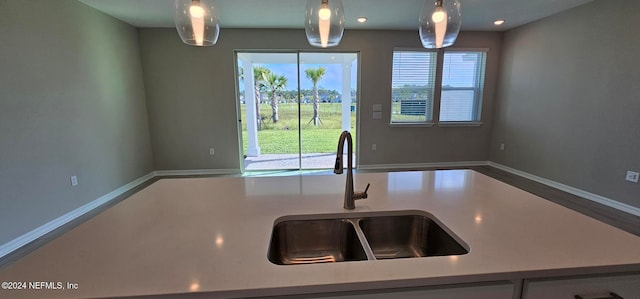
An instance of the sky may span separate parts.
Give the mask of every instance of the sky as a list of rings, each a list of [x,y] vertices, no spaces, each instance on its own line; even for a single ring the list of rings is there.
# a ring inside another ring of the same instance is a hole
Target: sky
[[[335,90],[341,93],[342,91],[342,65],[338,64],[304,64],[300,66],[301,78],[300,76],[301,89],[312,89],[313,85],[312,81],[306,77],[305,70],[309,68],[325,67],[325,74],[319,82],[319,86],[331,90]],[[297,89],[297,73],[298,69],[296,64],[256,64],[267,68],[276,74],[283,75],[288,79],[286,90],[293,90]],[[352,89],[356,88],[357,70],[355,61],[352,65],[351,76],[351,81]]]
[[[340,59],[340,54],[335,54],[313,53],[310,55],[305,55],[305,53],[301,53],[300,58],[301,62],[300,69],[301,74],[300,79],[301,89],[312,89],[313,85],[312,81],[306,77],[305,70],[309,68],[325,67],[325,75],[319,80],[319,87],[331,90],[335,90],[342,94],[342,64],[338,63],[305,63],[303,59],[326,60]],[[254,66],[262,66],[268,68],[274,73],[280,75],[284,75],[287,79],[287,85],[286,90],[297,90],[298,72],[298,68],[295,62],[297,60],[294,55],[292,63],[253,63]],[[357,89],[357,77],[358,65],[356,60],[351,65],[351,89]],[[240,84],[240,89],[244,90],[243,84]],[[343,55],[355,55],[352,53],[347,53]],[[289,52],[283,55],[291,55]],[[324,55],[328,56],[325,59]],[[276,56],[279,54],[272,54]]]
[[[428,74],[436,69],[428,66],[436,61],[435,52],[424,52],[408,51],[406,52],[395,52],[393,62],[394,66],[393,81],[393,87],[400,87],[406,85],[415,85],[419,86],[427,84],[426,78],[436,79]],[[473,87],[477,82],[475,70],[481,58],[478,53],[456,52],[445,53],[442,82],[444,86],[459,87]],[[312,68],[324,67],[326,71],[319,83],[319,87],[331,90],[335,90],[342,94],[342,65],[338,63],[334,64],[326,63],[316,64],[304,63],[304,59],[323,60],[332,60],[336,58],[340,59],[340,54],[320,53],[313,53],[307,56],[302,52],[300,56],[301,64],[301,89],[312,89],[313,85],[312,81],[305,76],[305,69]],[[288,79],[286,90],[297,90],[297,75],[298,69],[296,63],[255,63],[252,65],[266,67],[276,74],[283,75]],[[357,60],[352,63],[351,72],[351,81],[352,89],[357,88]],[[286,58],[287,62],[292,60],[296,61],[296,55],[291,53],[273,53],[274,60],[281,59],[283,55],[289,57],[293,55],[292,59]],[[244,85],[240,83],[240,89],[244,91]],[[263,60],[270,60],[271,57]]]

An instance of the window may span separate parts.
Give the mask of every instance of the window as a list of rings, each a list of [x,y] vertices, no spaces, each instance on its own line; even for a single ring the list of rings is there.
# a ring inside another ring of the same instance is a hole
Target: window
[[[445,52],[442,74],[442,87],[440,101],[440,105],[439,122],[467,122],[480,120],[480,109],[484,83],[484,76],[486,56],[486,52],[468,51],[454,51],[450,52]]]
[[[427,122],[432,120],[434,96],[434,91],[436,76],[437,52],[433,51],[394,51],[393,56],[392,85],[392,108],[391,123]]]
[[[482,99],[486,58],[486,50],[446,50],[438,51],[416,50],[396,50],[393,55],[392,82],[392,108],[391,123],[401,124],[422,123],[433,123],[433,114],[438,115],[437,121],[442,123],[465,122],[479,122]],[[435,86],[442,87],[436,90]]]

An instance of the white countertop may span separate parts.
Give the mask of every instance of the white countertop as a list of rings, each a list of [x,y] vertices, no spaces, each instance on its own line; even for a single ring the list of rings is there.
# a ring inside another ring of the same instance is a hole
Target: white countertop
[[[0,291],[0,297],[105,297],[196,292],[215,292],[219,296],[279,295],[289,293],[430,285],[523,278],[565,274],[594,273],[640,270],[640,238],[470,170],[372,173],[354,174],[355,190],[361,190],[370,182],[369,199],[357,201],[355,211],[343,210],[345,175],[247,178],[212,178],[162,179],[39,249],[0,272],[0,281],[49,282],[78,283],[78,290],[44,290]],[[289,215],[346,213],[390,210],[421,210],[432,214],[471,247],[469,254],[452,257],[434,257],[287,266],[274,265],[266,259],[274,219]]]

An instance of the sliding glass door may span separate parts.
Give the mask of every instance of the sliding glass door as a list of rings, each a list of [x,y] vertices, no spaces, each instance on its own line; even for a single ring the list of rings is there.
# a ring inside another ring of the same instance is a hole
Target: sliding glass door
[[[300,53],[300,77],[301,97],[300,106],[301,124],[300,128],[302,161],[301,159],[301,169],[311,169],[334,168],[335,160],[338,138],[343,130],[351,131],[355,142],[356,122],[357,69],[358,57],[357,53],[306,53]]]
[[[333,168],[338,137],[343,130],[356,133],[357,83],[358,53],[264,52],[237,52],[238,70],[238,102],[242,126],[241,135],[243,168],[248,171],[271,170],[325,169]]]

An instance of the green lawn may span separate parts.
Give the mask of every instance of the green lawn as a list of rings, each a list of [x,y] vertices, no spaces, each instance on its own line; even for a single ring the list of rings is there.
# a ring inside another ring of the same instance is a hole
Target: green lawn
[[[270,104],[262,104],[260,108],[260,112],[264,119],[262,130],[258,131],[258,141],[262,154],[297,154],[299,149],[299,143],[298,128],[301,124],[302,132],[302,153],[335,153],[337,145],[338,138],[341,132],[341,103],[320,103],[320,118],[322,122],[318,127],[314,126],[313,123],[309,123],[313,115],[313,108],[312,104],[302,104],[300,107],[300,123],[298,120],[298,104],[285,104],[281,103],[279,106],[279,121],[274,124],[271,120],[272,111]],[[246,153],[247,146],[246,121],[245,105],[241,105],[243,120],[243,152]],[[355,129],[355,112],[351,112],[351,127]],[[352,134],[355,140],[355,130],[352,129]]]

